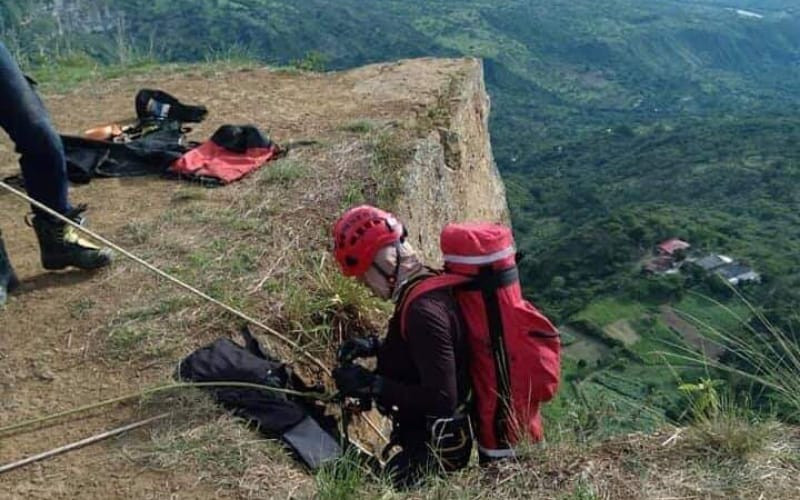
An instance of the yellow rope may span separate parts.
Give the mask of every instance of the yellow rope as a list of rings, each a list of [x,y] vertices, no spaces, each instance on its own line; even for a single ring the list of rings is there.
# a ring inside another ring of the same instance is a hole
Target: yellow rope
[[[103,237],[33,199],[0,180],[0,186],[20,198],[30,203],[36,207],[63,222],[97,240],[133,261],[145,267],[159,276],[175,284],[234,315],[248,322],[261,328],[269,334],[292,347],[323,370],[326,374],[330,375],[331,371],[324,363],[304,349],[297,343],[258,320],[212,297],[165,272],[124,249]]]
[[[0,180],[0,187],[63,222],[109,247],[131,260],[143,266],[157,275],[214,304],[228,312],[248,322],[261,328],[270,335],[280,340],[301,353],[304,357],[318,366],[325,373],[330,376],[332,372],[325,364],[295,342],[262,322],[210,296],[167,273],[85,227],[62,215],[4,182]],[[389,442],[374,422],[364,417],[369,426],[384,442]]]
[[[23,428],[91,410],[124,402],[132,399],[141,398],[149,395],[174,389],[193,388],[234,387],[245,388],[290,395],[323,401],[329,401],[333,399],[334,395],[321,393],[297,391],[244,382],[187,382],[185,383],[174,383],[150,388],[115,398],[102,401],[52,414],[23,421],[0,428],[0,435]]]

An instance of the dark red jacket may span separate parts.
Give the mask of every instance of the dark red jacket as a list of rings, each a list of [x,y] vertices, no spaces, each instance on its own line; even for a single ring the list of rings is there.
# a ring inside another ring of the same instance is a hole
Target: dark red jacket
[[[426,294],[413,302],[409,307],[406,318],[407,340],[401,336],[399,314],[397,310],[390,321],[387,335],[378,353],[377,371],[384,379],[384,389],[378,400],[379,405],[388,410],[392,409],[398,423],[407,430],[425,431],[425,416],[445,417],[452,416],[459,405],[465,401],[469,390],[469,381],[466,362],[468,358],[465,329],[457,305],[449,289],[443,289]]]

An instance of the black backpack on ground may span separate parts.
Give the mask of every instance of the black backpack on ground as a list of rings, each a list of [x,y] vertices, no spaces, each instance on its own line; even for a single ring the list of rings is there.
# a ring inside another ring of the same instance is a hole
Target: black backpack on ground
[[[326,415],[324,406],[307,398],[288,396],[284,393],[237,387],[213,387],[207,389],[218,403],[238,416],[249,420],[264,436],[282,440],[306,466],[313,470],[318,469],[321,465],[342,455],[342,450],[337,439],[336,419]],[[283,363],[263,350],[246,327],[242,332],[246,342],[245,348],[226,338],[222,338],[209,345],[197,350],[180,362],[175,377],[183,381],[206,382],[243,382],[303,392],[321,391],[321,388],[308,386]]]
[[[206,107],[201,105],[187,105],[182,103],[175,97],[161,90],[147,89],[141,89],[137,94],[135,98],[135,108],[139,119],[166,119],[188,123],[197,123],[204,120],[208,112]]]

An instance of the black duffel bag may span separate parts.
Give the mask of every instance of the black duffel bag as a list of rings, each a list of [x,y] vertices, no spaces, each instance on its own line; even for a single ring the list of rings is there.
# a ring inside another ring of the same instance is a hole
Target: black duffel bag
[[[219,404],[255,425],[261,433],[270,438],[281,439],[305,465],[314,470],[326,462],[342,456],[342,449],[334,436],[337,435],[335,418],[326,415],[324,406],[307,398],[292,396],[280,392],[239,387],[211,387],[207,389]],[[176,377],[182,381],[205,382],[242,382],[302,392],[317,391],[321,388],[308,386],[283,363],[262,349],[249,331],[245,328],[242,333],[246,341],[245,348],[226,338],[222,338],[194,352],[181,361],[176,372]]]

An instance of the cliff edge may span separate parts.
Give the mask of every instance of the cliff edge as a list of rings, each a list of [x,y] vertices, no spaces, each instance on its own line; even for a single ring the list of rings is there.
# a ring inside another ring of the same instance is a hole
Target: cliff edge
[[[190,133],[190,140],[205,141],[221,124],[255,124],[279,144],[296,144],[283,159],[270,163],[238,183],[211,189],[187,182],[151,177],[100,179],[70,189],[73,203],[89,203],[90,228],[175,276],[283,332],[332,367],[332,351],[342,338],[372,326],[379,329],[388,312],[357,284],[338,275],[330,257],[330,226],[341,211],[357,203],[377,204],[396,211],[410,228],[412,241],[433,265],[438,261],[438,232],[446,222],[457,220],[509,220],[504,190],[492,158],[487,122],[489,110],[480,61],[469,59],[415,59],[323,74],[245,65],[164,66],[153,72],[100,81],[87,81],[65,92],[43,96],[59,131],[76,135],[91,127],[128,118],[134,113],[133,98],[139,88],[160,88],[188,103],[208,106],[210,116]],[[112,398],[168,382],[177,362],[192,350],[224,335],[236,335],[240,321],[123,258],[102,273],[47,273],[41,270],[34,233],[23,221],[27,206],[5,193],[0,193],[0,227],[23,286],[2,312],[0,343],[0,426]],[[170,421],[0,476],[0,495],[4,498],[136,498],[157,497],[196,498],[313,496],[314,479],[301,472],[278,446],[262,440],[197,394],[182,393],[135,404],[110,406],[31,431],[2,437],[0,463],[7,463],[159,412],[172,411]],[[295,363],[311,380],[326,381],[292,350],[264,334],[262,341],[285,360]],[[13,146],[4,136],[0,142],[0,176],[18,172]]]

